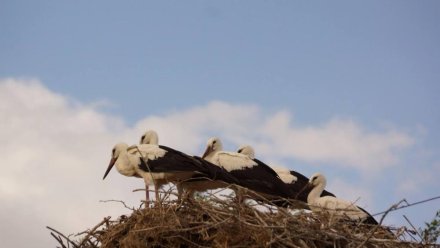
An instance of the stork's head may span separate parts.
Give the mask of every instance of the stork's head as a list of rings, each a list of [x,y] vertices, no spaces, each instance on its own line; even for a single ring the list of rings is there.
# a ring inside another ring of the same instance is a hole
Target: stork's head
[[[324,189],[326,185],[326,179],[323,175],[319,173],[316,173],[312,175],[309,180],[309,186],[314,188],[315,187],[319,185],[323,186]]]
[[[114,165],[116,161],[121,153],[122,152],[127,150],[128,146],[126,143],[119,143],[115,145],[112,150],[112,154],[110,162],[106,171],[103,178],[104,180]]]
[[[219,138],[215,137],[213,137],[208,140],[206,149],[203,155],[202,154],[202,158],[205,158],[214,152],[223,150],[223,146],[222,143]]]
[[[148,130],[150,131],[145,132],[143,136],[142,136],[140,140],[140,144],[149,144],[158,145],[159,140],[157,132],[153,130]]]
[[[237,151],[237,152],[247,156],[252,159],[256,158],[255,157],[255,152],[253,148],[249,145],[244,145],[240,146],[238,150]]]

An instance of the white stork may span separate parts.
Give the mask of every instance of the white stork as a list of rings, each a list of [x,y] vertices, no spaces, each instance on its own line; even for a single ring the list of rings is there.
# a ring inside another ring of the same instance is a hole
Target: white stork
[[[234,176],[239,180],[240,185],[248,188],[257,192],[262,193],[266,196],[287,198],[289,195],[289,190],[274,170],[265,164],[258,160],[252,159],[246,155],[235,152],[229,152],[223,151],[223,147],[219,138],[213,137],[208,140],[207,146],[202,158],[210,162],[223,168]]]
[[[139,170],[138,166],[139,162],[139,156],[136,156],[137,150],[131,146],[130,149],[126,143],[119,143],[114,146],[112,152],[112,156],[108,167],[103,178],[104,180],[114,165],[117,169],[120,174],[131,177],[141,177],[144,179],[146,190],[146,197],[147,205],[150,199],[149,194],[149,185],[154,182],[156,189],[161,186],[162,179],[165,173],[143,173]],[[156,193],[156,197],[158,197],[158,193]]]
[[[164,146],[149,144],[142,144],[129,147],[124,143],[119,143],[114,148],[112,152],[112,157],[103,179],[106,177],[114,165],[120,173],[126,176],[131,176],[142,177],[147,185],[152,181],[151,173],[157,174],[158,173],[179,175],[179,178],[169,180],[178,180],[185,175],[188,179],[195,173],[214,180],[221,180],[227,183],[237,183],[236,180],[223,170],[218,167],[207,162],[200,158],[190,156],[174,149]],[[147,190],[147,198],[149,195]],[[159,199],[158,195],[155,196]]]
[[[307,196],[311,189],[307,189],[305,186],[309,183],[309,178],[298,172],[284,168],[273,168],[277,173],[284,183],[286,183],[293,194],[290,198],[294,198],[303,202],[307,202]],[[255,159],[255,151],[252,146],[248,145],[240,146],[237,152],[248,156],[253,159]],[[320,196],[335,196],[335,195],[325,190],[324,190]]]
[[[366,211],[358,207],[353,203],[342,199],[330,196],[321,196],[322,193],[326,185],[326,179],[323,175],[319,173],[315,173],[309,180],[309,185],[312,189],[308,195],[307,202],[311,210],[315,212],[319,212],[326,211],[333,215],[341,217],[347,217],[351,220],[355,220],[356,221],[360,220],[365,223],[372,224],[378,224],[376,220]]]

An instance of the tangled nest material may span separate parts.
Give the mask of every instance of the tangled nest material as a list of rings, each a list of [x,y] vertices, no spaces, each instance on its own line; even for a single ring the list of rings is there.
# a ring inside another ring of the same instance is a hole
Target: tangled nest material
[[[63,248],[72,247],[194,247],[298,247],[302,248],[311,247],[432,247],[436,245],[426,245],[416,242],[410,242],[391,234],[388,227],[376,226],[338,220],[332,216],[301,211],[293,211],[262,204],[239,203],[230,196],[219,197],[215,195],[210,195],[200,199],[194,199],[181,202],[164,201],[151,208],[132,209],[132,214],[128,217],[124,215],[115,220],[107,217],[93,228],[78,234],[83,236],[76,241],[49,227],[51,234]]]

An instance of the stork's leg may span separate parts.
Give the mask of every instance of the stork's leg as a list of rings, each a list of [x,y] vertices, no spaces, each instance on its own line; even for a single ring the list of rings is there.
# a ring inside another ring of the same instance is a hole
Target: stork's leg
[[[147,184],[145,185],[146,191],[146,206],[149,206],[150,201],[149,192],[149,185]]]
[[[178,202],[182,201],[182,197],[184,192],[181,183],[177,183],[176,185],[178,193]]]
[[[150,182],[149,178],[148,178],[145,176],[143,176],[144,181],[145,183],[146,195],[146,199],[145,206],[148,207],[149,207],[150,203],[149,190],[149,186]]]
[[[159,190],[161,186],[162,185],[156,184],[155,185],[155,189],[156,203],[159,205],[161,205]]]

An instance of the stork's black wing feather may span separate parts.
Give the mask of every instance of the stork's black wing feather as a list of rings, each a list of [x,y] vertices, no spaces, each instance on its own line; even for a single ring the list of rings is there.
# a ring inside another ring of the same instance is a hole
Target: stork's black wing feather
[[[200,162],[207,170],[210,179],[215,180],[220,180],[227,183],[240,185],[239,184],[239,180],[230,173],[224,169],[224,168],[211,163],[209,161],[205,160],[200,157],[196,156],[192,157]]]
[[[272,168],[263,162],[255,158],[255,159],[252,160],[255,162],[268,173],[272,174],[274,176],[279,178],[279,175],[272,169],[274,168]]]
[[[150,160],[147,161],[149,167],[152,172],[178,172],[191,171],[195,172],[206,173],[205,169],[199,161],[188,155],[184,153],[168,147],[164,146],[160,146],[158,147],[166,151],[165,155],[156,159]],[[139,167],[140,169],[148,172],[149,171],[146,165],[141,158]]]
[[[234,170],[230,171],[231,174],[236,177],[239,181],[241,186],[246,187],[257,192],[278,196],[286,198],[289,197],[289,190],[286,184],[279,179],[278,175],[273,175],[272,173],[268,173],[267,169],[261,166],[257,165],[249,168]]]
[[[201,158],[188,155],[182,152],[166,146],[160,145],[158,147],[168,152],[162,157],[158,158],[154,160],[148,160],[147,162],[152,172],[180,172],[189,171],[197,173],[199,179],[204,177],[208,178],[212,180],[220,180],[232,184],[238,184],[238,180],[225,170],[224,169],[209,162]],[[141,160],[140,168],[143,170],[148,169],[143,161]]]
[[[367,214],[367,218],[361,222],[363,223],[373,225],[378,225],[379,223],[375,220],[373,216],[364,209],[358,206],[357,206],[360,210]]]
[[[292,170],[291,172],[290,170],[290,174],[296,177],[298,181],[304,181],[308,182],[309,180],[309,178],[298,172]]]

